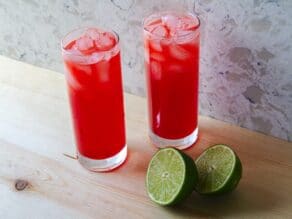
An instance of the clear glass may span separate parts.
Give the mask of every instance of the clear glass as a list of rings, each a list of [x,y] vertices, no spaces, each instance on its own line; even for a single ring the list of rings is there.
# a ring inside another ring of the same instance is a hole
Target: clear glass
[[[62,55],[66,69],[65,73],[70,103],[77,150],[78,161],[86,168],[92,171],[109,171],[119,166],[125,161],[127,154],[127,150],[125,134],[125,128],[122,81],[120,55],[119,38],[115,32],[111,31],[106,31],[95,28],[81,28],[73,31],[66,35],[62,41]],[[97,50],[99,38],[104,35],[99,35],[100,32],[112,37],[110,42],[104,41],[110,45],[106,50],[106,46],[101,50]],[[90,34],[89,43],[79,39]],[[91,43],[96,46],[91,49],[78,51],[84,48],[90,47]]]
[[[146,77],[149,120],[149,136],[155,146],[160,147],[172,146],[181,149],[188,148],[196,142],[198,135],[198,98],[199,76],[200,31],[200,22],[198,17],[193,14],[186,12],[174,12],[168,11],[150,15],[144,20],[143,24]],[[187,26],[188,21],[192,26]]]

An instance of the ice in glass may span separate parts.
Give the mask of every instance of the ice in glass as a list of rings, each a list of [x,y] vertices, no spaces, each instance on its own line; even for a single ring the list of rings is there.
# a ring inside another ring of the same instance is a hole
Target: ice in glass
[[[144,21],[144,38],[145,60],[147,88],[149,119],[149,132],[150,138],[154,144],[159,147],[173,146],[182,149],[189,147],[196,141],[198,133],[198,102],[199,68],[199,41],[200,31],[199,33],[200,21],[196,16],[190,13],[182,12],[162,12],[147,17]]]
[[[127,154],[125,131],[122,80],[119,41],[119,37],[115,32],[107,31],[97,28],[81,28],[70,33],[62,40],[62,53],[66,69],[65,73],[71,107],[78,157],[79,162],[88,169],[95,171],[105,171],[110,170],[120,165],[125,159]]]

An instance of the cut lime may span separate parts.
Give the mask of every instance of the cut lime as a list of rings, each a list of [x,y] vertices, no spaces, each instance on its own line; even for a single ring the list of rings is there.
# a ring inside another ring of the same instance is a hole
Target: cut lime
[[[181,151],[173,148],[165,148],[159,150],[152,158],[149,164],[147,172],[146,181],[146,186],[149,197],[156,203],[162,205],[172,205],[177,204],[183,200],[192,193],[197,183],[197,170],[193,159]]]
[[[199,180],[195,190],[201,194],[210,195],[217,195],[224,194],[231,191],[235,189],[240,180],[242,173],[242,166],[240,161],[238,157],[232,149],[225,145],[216,145],[207,149],[196,159],[196,165],[198,170]]]

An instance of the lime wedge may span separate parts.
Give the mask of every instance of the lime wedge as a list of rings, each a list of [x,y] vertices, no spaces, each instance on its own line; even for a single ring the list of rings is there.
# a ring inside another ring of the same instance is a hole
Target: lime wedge
[[[240,161],[238,157],[233,150],[229,147],[225,145],[216,145],[207,149],[197,158],[196,163],[199,177],[199,181],[196,187],[196,191],[201,194],[208,195],[217,195],[224,194],[230,192],[235,189],[240,180],[242,173],[242,166]]]
[[[197,183],[197,170],[193,159],[181,151],[173,148],[165,148],[159,150],[152,158],[149,164],[147,172],[146,181],[146,186],[148,194],[152,201],[156,203],[164,206],[177,204],[183,200],[192,193]]]

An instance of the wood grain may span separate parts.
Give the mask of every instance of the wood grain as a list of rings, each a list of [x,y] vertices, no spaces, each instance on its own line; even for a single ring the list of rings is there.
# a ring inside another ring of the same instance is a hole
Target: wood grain
[[[129,155],[126,163],[115,171],[110,173],[92,173],[82,168],[75,158],[75,150],[68,106],[64,79],[62,74],[29,65],[0,56],[0,189],[0,218],[292,218],[292,144],[281,140],[227,124],[201,115],[199,121],[200,136],[196,145],[185,151],[194,158],[208,146],[218,143],[224,143],[233,147],[240,157],[243,163],[243,178],[235,192],[227,196],[216,198],[205,198],[193,193],[191,197],[180,206],[172,208],[163,208],[152,203],[147,197],[144,182],[147,165],[156,148],[152,146],[147,137],[146,108],[146,99],[126,94],[127,141],[129,149]]]

